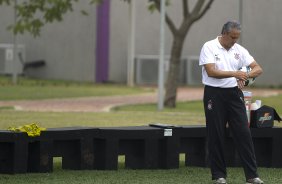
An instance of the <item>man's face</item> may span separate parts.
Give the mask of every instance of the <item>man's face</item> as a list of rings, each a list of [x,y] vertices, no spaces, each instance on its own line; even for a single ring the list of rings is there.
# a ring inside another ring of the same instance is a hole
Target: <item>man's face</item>
[[[223,44],[225,48],[229,49],[236,43],[240,36],[240,30],[234,29],[233,28],[230,32],[226,33],[223,34],[222,37]]]

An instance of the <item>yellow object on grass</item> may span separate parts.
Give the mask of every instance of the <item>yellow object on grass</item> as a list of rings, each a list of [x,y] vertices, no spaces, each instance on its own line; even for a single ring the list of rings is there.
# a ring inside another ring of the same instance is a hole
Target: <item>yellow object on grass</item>
[[[33,123],[32,124],[20,126],[21,127],[9,127],[8,130],[16,132],[26,132],[28,135],[29,136],[31,137],[40,136],[41,132],[41,131],[45,131],[47,129],[45,128],[39,127],[37,124]]]

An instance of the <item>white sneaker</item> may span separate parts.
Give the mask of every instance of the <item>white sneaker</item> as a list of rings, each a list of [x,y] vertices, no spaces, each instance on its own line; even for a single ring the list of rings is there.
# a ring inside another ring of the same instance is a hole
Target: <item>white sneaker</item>
[[[216,179],[214,184],[227,184],[226,181],[226,179],[224,178],[219,178],[217,179]]]
[[[263,184],[264,183],[261,179],[257,177],[258,178],[248,179],[246,183],[247,184]]]

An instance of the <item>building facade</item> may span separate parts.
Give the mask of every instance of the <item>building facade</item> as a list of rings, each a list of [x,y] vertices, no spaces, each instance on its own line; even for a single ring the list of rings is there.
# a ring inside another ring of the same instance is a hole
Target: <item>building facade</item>
[[[43,28],[40,37],[35,38],[27,33],[17,36],[17,43],[25,45],[25,60],[30,61],[42,59],[46,60],[46,66],[34,69],[31,68],[26,71],[26,75],[46,79],[58,79],[80,81],[104,82],[108,81],[122,83],[127,83],[128,44],[130,32],[129,19],[130,6],[122,0],[106,0],[107,4],[102,8],[95,5],[89,5],[87,1],[81,1],[74,6],[74,12],[65,15],[63,22],[48,24]],[[240,0],[215,0],[208,12],[197,22],[192,26],[186,38],[182,54],[184,58],[192,56],[197,57],[203,44],[208,40],[214,39],[219,34],[224,23],[229,20],[238,20],[242,17],[242,36],[240,42],[250,53],[262,67],[264,71],[263,75],[256,80],[256,84],[267,86],[273,85],[278,86],[282,86],[282,81],[278,78],[282,78],[280,56],[280,49],[282,26],[279,20],[282,14],[282,1],[278,0],[254,0],[242,1],[242,8],[240,8]],[[160,15],[158,12],[150,13],[147,8],[148,4],[148,0],[135,0],[136,5],[135,12],[135,35],[134,40],[135,46],[134,53],[136,57],[141,56],[152,56],[154,59],[159,53]],[[1,6],[0,9],[0,43],[13,43],[14,37],[12,33],[6,30],[6,27],[14,21],[14,10],[10,7]],[[167,12],[172,18],[176,25],[179,25],[182,14],[181,1],[171,0],[171,6],[167,7]],[[172,36],[167,26],[165,29],[165,54],[169,55],[172,43]],[[88,16],[84,16],[80,12],[82,9],[88,11]],[[141,69],[136,67],[135,74],[135,79],[137,71]],[[184,75],[188,75],[186,70]],[[190,72],[194,70],[190,68]]]

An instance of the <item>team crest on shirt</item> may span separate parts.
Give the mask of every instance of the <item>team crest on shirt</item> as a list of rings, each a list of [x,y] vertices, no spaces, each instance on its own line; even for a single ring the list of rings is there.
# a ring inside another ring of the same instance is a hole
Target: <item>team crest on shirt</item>
[[[240,54],[238,53],[234,53],[234,58],[237,60],[241,59],[240,58]]]
[[[209,100],[207,106],[207,108],[208,110],[212,110],[213,106],[212,108],[212,100]]]

